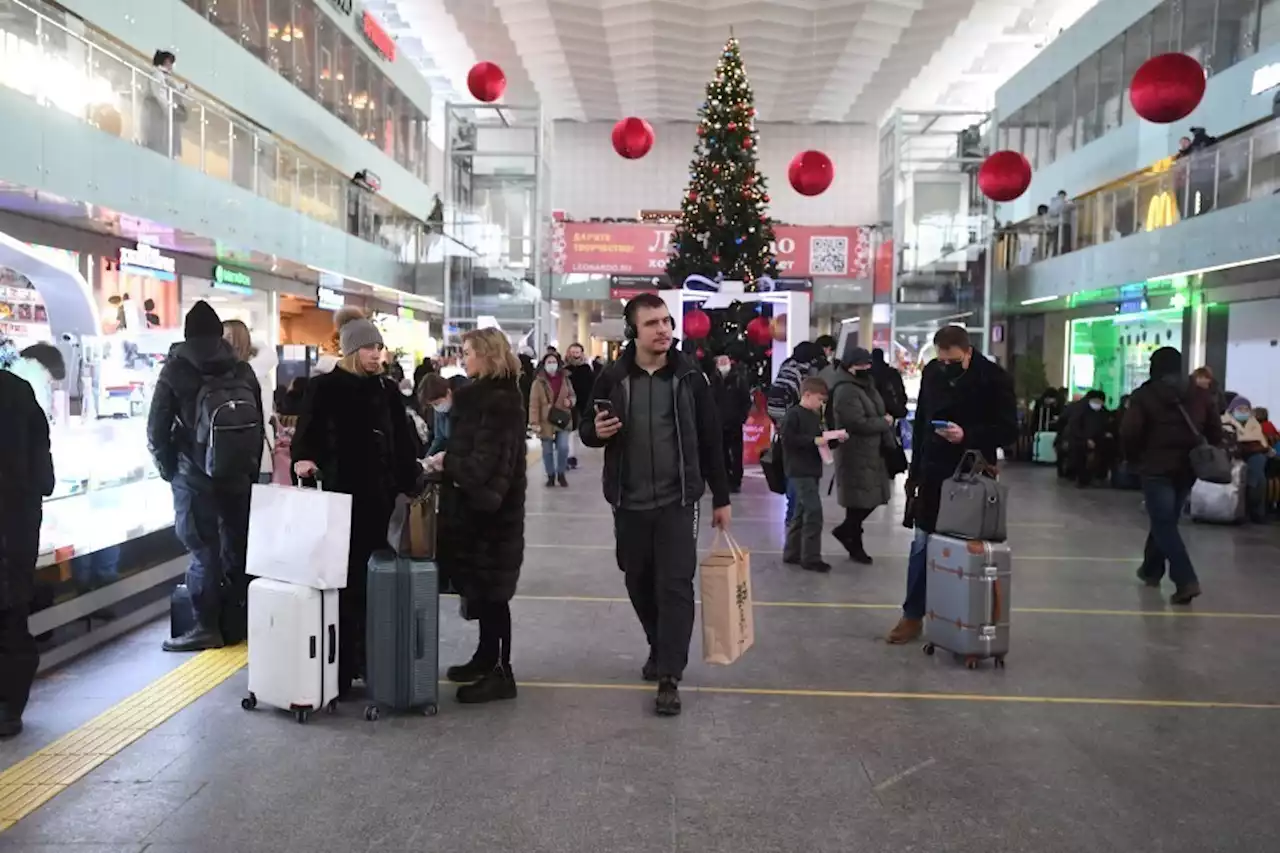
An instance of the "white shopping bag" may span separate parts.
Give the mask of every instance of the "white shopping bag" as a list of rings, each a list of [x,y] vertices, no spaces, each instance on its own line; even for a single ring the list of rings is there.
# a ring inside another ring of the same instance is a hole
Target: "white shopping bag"
[[[246,568],[246,574],[323,590],[344,588],[347,584],[347,567],[349,554],[352,505],[350,495],[305,488],[255,484],[252,488]]]

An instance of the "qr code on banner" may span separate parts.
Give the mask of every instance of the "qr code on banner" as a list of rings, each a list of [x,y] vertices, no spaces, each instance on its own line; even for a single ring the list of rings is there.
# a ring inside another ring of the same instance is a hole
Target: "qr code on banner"
[[[849,240],[847,236],[811,236],[810,241],[810,273],[814,275],[847,275],[848,271]]]

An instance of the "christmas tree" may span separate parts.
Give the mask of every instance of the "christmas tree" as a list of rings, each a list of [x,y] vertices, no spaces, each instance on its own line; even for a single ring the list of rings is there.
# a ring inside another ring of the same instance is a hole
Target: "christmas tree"
[[[757,168],[758,139],[752,91],[745,74],[737,38],[729,38],[716,68],[716,77],[707,86],[705,102],[701,105],[689,185],[681,205],[682,214],[673,236],[667,270],[674,287],[681,287],[689,275],[700,275],[712,280],[742,281],[752,291],[759,276],[776,277],[776,263],[773,253],[774,231],[766,210],[769,200],[766,181]]]

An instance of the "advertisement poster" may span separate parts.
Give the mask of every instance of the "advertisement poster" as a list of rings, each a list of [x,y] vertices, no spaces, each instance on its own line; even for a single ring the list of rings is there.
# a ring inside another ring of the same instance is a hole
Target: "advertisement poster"
[[[753,392],[754,403],[748,418],[743,427],[743,464],[745,469],[759,464],[760,455],[770,446],[772,423],[767,413],[766,396],[763,391],[757,390]]]

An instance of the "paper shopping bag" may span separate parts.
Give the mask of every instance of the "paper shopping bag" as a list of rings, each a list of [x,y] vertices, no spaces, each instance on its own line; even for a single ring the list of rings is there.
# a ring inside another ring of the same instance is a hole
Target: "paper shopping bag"
[[[438,491],[435,486],[429,486],[423,494],[413,498],[403,495],[398,496],[388,529],[388,544],[399,556],[417,560],[434,560],[436,555],[436,530]]]
[[[753,604],[751,588],[749,554],[728,533],[717,533],[711,552],[700,564],[700,580],[703,632],[703,658],[708,664],[730,665],[754,644]]]
[[[247,575],[267,578],[317,589],[337,589],[346,587],[350,540],[352,503],[350,495],[316,489],[256,484],[252,487],[246,569]]]

